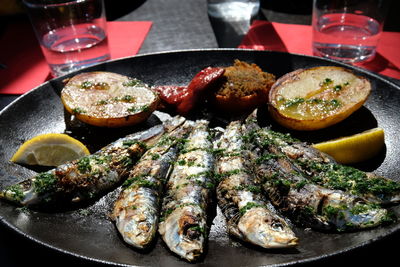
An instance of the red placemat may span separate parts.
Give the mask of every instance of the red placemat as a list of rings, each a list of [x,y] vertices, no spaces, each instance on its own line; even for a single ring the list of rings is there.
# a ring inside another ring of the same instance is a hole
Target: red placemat
[[[261,50],[270,50],[309,55],[312,55],[311,41],[312,39],[312,30],[311,26],[305,25],[298,25],[261,21],[254,21],[248,33],[244,38],[239,48],[247,48]],[[357,66],[385,75],[395,78],[400,79],[400,52],[399,48],[400,40],[400,33],[396,32],[383,32],[377,48],[377,55],[372,61],[362,64],[358,64]]]
[[[37,40],[34,34],[32,27],[29,23],[21,22],[8,25],[8,26],[0,37],[0,63],[6,66],[5,70],[0,68],[0,94],[22,94],[39,85],[47,80],[52,78],[50,72],[49,68],[43,56]],[[113,21],[107,23],[110,53],[112,59],[129,56],[137,54],[151,27],[152,22],[148,21],[133,22],[129,21]]]

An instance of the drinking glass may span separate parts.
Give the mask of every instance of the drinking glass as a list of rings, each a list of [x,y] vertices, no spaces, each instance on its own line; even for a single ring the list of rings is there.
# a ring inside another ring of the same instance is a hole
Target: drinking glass
[[[376,48],[381,34],[388,5],[388,1],[382,0],[314,0],[312,24],[313,30],[313,41],[312,43],[314,55],[325,57],[350,63],[357,62],[364,62],[372,60],[376,53]]]
[[[251,23],[258,15],[260,8],[260,0],[207,0],[208,16],[215,32],[220,47],[236,47],[240,42],[249,29]]]
[[[110,56],[107,37],[105,11],[103,0],[23,0],[41,48],[53,76],[57,77],[68,73],[109,59]]]

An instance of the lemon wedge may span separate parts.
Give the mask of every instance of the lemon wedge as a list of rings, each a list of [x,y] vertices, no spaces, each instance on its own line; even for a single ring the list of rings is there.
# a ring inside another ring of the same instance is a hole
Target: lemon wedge
[[[332,156],[337,162],[344,164],[349,164],[361,162],[369,159],[373,157],[379,153],[383,147],[385,142],[384,139],[384,130],[381,128],[374,128],[358,134],[353,135],[319,143],[313,145],[313,147]]]
[[[37,135],[24,143],[23,143],[11,159],[12,162],[30,165],[53,166],[57,166],[65,163],[69,161],[74,160],[89,154],[89,151],[83,143],[65,134],[53,133]]]

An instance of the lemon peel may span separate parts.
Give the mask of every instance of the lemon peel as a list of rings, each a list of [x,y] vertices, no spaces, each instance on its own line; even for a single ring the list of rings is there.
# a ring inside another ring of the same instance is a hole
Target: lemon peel
[[[345,164],[351,164],[361,162],[369,159],[377,155],[381,151],[385,144],[384,137],[384,130],[381,128],[374,128],[360,133],[323,142],[312,145],[315,148],[321,151],[326,153],[331,156],[340,163]]]
[[[57,133],[49,133],[36,136],[23,143],[9,161],[21,164],[31,165],[52,166],[57,166],[66,163],[66,162],[80,158],[91,153],[90,152],[85,145],[76,139],[65,134]]]

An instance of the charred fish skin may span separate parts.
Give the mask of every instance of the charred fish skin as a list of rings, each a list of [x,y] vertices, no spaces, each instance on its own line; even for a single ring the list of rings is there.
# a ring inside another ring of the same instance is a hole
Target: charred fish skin
[[[127,178],[129,171],[135,162],[142,156],[144,152],[160,138],[165,131],[164,125],[158,125],[144,131],[121,138],[100,150],[95,153],[67,163],[57,167],[47,172],[40,173],[31,178],[5,188],[0,194],[0,198],[10,201],[16,204],[33,208],[50,208],[62,206],[67,206],[97,198],[119,185]],[[181,117],[175,117],[171,121],[166,123],[170,129],[176,127],[184,121]]]
[[[41,173],[29,179],[5,189],[0,196],[17,204],[29,207],[51,206],[57,202],[67,204],[76,203],[96,198],[100,194],[113,186],[118,184],[124,180],[128,174],[128,170],[137,159],[142,155],[145,150],[145,144],[137,142],[137,139],[127,139],[128,142],[135,140],[136,144],[130,143],[126,145],[126,148],[115,146],[109,147],[96,153],[65,164],[58,167],[47,172]]]
[[[301,226],[323,231],[350,231],[368,228],[375,227],[385,222],[390,219],[387,210],[356,196],[337,190],[327,189],[317,185],[311,184],[304,178],[298,175],[285,172],[278,165],[283,164],[273,159],[264,159],[264,163],[258,163],[257,171],[260,183],[274,205],[285,214],[296,224]]]
[[[308,174],[307,178],[314,183],[331,189],[340,190],[359,196],[366,199],[371,202],[381,205],[388,205],[400,202],[400,183],[396,181],[377,175],[373,173],[364,172],[350,166],[347,166],[334,163],[326,163],[314,162],[310,160],[297,160],[296,163],[301,168]]]
[[[208,231],[207,216],[207,212],[211,199],[213,184],[212,169],[213,171],[214,157],[212,151],[212,145],[208,128],[208,121],[200,120],[195,122],[194,129],[189,135],[177,160],[172,171],[166,186],[166,194],[164,198],[162,209],[162,218],[159,225],[159,232],[162,238],[171,251],[187,261],[195,261],[203,254]]]
[[[158,224],[160,208],[160,204],[163,188],[172,163],[176,161],[178,150],[178,145],[187,135],[192,128],[192,124],[189,120],[182,125],[170,133],[165,134],[158,143],[147,151],[142,157],[130,173],[128,179],[124,182],[122,191],[114,204],[113,217],[117,228],[125,242],[139,249],[143,249],[147,247],[152,243],[158,228]]]
[[[400,202],[400,183],[395,181],[372,173],[364,172],[350,166],[341,165],[329,156],[306,144],[287,135],[282,134],[266,129],[262,129],[264,135],[266,135],[280,150],[284,154],[299,168],[312,183],[334,190],[341,190],[359,196],[377,204],[383,204],[383,205]]]
[[[253,160],[257,177],[257,181],[261,184],[271,200],[273,204],[290,217],[296,224],[307,227],[319,230],[351,231],[354,230],[375,227],[391,219],[387,210],[380,207],[360,197],[338,190],[334,190],[310,183],[296,166],[290,161],[286,155],[281,152],[275,140],[264,134],[263,129],[258,129],[258,131],[253,131],[250,138],[248,135],[245,139],[249,140],[249,145],[253,147]],[[248,127],[257,130],[257,126],[251,125]]]
[[[297,223],[301,225],[319,230],[344,232],[342,231],[350,231],[366,229],[375,227],[392,220],[391,216],[386,209],[381,208],[373,203],[369,203],[364,200],[352,195],[346,194],[341,191],[328,189],[311,184],[307,184],[302,188],[298,190],[291,190],[288,196],[288,204],[294,206],[287,209],[299,213],[294,216],[297,220]],[[316,220],[312,221],[308,218],[315,218]],[[304,224],[308,220],[310,221]]]
[[[284,248],[296,246],[298,240],[287,221],[278,215],[274,209],[261,193],[261,189],[254,184],[253,178],[249,171],[244,154],[241,136],[241,124],[238,120],[230,123],[221,138],[216,143],[217,148],[223,152],[216,162],[216,174],[220,177],[220,181],[217,187],[217,196],[218,204],[227,220],[228,230],[230,234],[242,240],[264,248]]]

